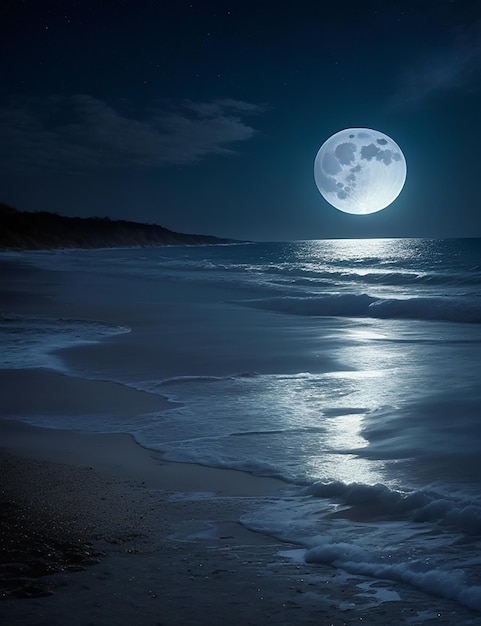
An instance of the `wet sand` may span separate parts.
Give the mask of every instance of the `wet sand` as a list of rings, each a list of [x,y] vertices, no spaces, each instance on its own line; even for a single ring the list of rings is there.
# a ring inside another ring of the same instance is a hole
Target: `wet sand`
[[[391,584],[354,577],[330,567],[304,563],[299,547],[248,530],[239,523],[240,517],[265,498],[275,498],[287,485],[274,479],[254,477],[246,473],[164,461],[162,454],[144,449],[126,434],[97,434],[39,428],[21,421],[39,415],[58,415],[66,418],[81,414],[137,415],[167,406],[164,398],[105,381],[75,378],[45,369],[0,371],[0,489],[0,624],[7,625],[39,626],[45,624],[52,626],[182,625],[311,624],[321,625],[388,624],[438,624],[469,623],[454,604],[451,614],[438,615],[436,598],[426,603],[426,596],[406,586],[401,595],[390,595]],[[13,264],[9,274],[9,261],[1,264],[4,311],[72,314],[76,294],[71,282],[65,287],[65,276]],[[64,288],[71,291],[67,299],[58,299],[57,294]],[[82,302],[84,312],[90,304]]]
[[[311,566],[282,554],[297,547],[248,530],[239,523],[239,517],[263,497],[273,497],[286,486],[278,480],[253,477],[244,473],[163,461],[159,456],[138,446],[129,436],[90,434],[37,428],[10,420],[0,421],[0,499],[2,507],[2,547],[0,619],[2,624],[71,626],[133,624],[225,624],[227,614],[231,624],[358,624],[361,617],[369,624],[404,623],[404,617],[413,616],[412,609],[402,602],[380,604],[360,595],[356,582],[328,567]]]

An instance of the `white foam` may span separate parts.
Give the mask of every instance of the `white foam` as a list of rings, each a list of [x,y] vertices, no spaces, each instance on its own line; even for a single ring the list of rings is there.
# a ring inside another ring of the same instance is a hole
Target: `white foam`
[[[242,519],[246,526],[296,543],[312,562],[326,562],[355,574],[412,585],[479,609],[481,506],[479,495],[479,364],[480,326],[452,322],[481,322],[481,304],[475,295],[479,284],[479,242],[398,241],[271,243],[226,248],[166,249],[32,253],[30,258],[40,265],[62,271],[102,272],[104,278],[121,275],[127,299],[129,280],[139,277],[135,292],[144,294],[137,312],[139,342],[133,333],[124,344],[141,358],[108,363],[96,373],[106,379],[164,395],[180,403],[160,413],[133,417],[123,422],[87,416],[68,427],[133,434],[145,447],[162,450],[170,458],[276,476],[303,485],[317,481],[308,492],[296,486],[286,496],[270,500]],[[50,363],[53,349],[108,336],[110,330],[79,327],[64,333],[47,328],[44,344],[38,337],[26,352],[43,364]],[[165,308],[164,280],[184,282]],[[248,375],[232,375],[245,369]]]
[[[409,319],[446,321],[466,323],[481,323],[481,305],[477,298],[431,297],[380,298],[366,294],[345,293],[341,294],[271,297],[272,298],[244,300],[243,305],[301,316],[363,317],[387,319]]]
[[[362,509],[369,515],[369,507],[375,511],[375,516],[393,520],[405,519],[417,522],[427,522],[441,524],[462,532],[475,535],[481,534],[481,499],[474,499],[471,493],[463,495],[462,492],[448,496],[430,489],[423,489],[415,491],[400,491],[381,484],[368,485],[359,483],[346,484],[341,481],[316,482],[308,488],[308,492],[315,497],[332,499],[341,505]]]
[[[480,556],[480,540],[478,534],[471,535],[458,524],[454,527],[442,506],[443,514],[434,520],[414,521],[420,511],[436,499],[434,493],[405,493],[380,485],[343,484],[338,481],[327,484],[316,484],[304,491],[294,488],[283,499],[267,503],[260,509],[247,514],[241,519],[245,525],[255,531],[264,532],[305,547],[304,558],[309,563],[329,564],[352,575],[367,576],[376,581],[387,580],[410,585],[425,592],[458,602],[469,608],[481,611]],[[461,493],[450,504],[451,513],[459,506],[461,515],[465,515]],[[299,561],[301,553],[297,550],[291,556]],[[354,513],[357,508],[361,513],[359,522]],[[437,501],[444,501],[440,495]]]
[[[65,368],[60,358],[54,352],[73,346],[99,342],[106,337],[130,332],[130,328],[111,325],[96,321],[68,319],[50,317],[3,314],[0,318],[0,333],[2,348],[0,355],[0,368],[5,369],[33,368],[46,367],[64,372]]]
[[[443,569],[439,567],[428,568],[425,562],[418,561],[402,562],[392,564],[376,561],[376,555],[370,554],[356,545],[343,543],[327,543],[308,550],[305,556],[306,561],[310,563],[323,563],[333,565],[351,573],[367,576],[379,579],[386,579],[409,584],[424,591],[446,598],[455,600],[469,608],[481,611],[481,586],[475,585],[466,585],[461,572]]]

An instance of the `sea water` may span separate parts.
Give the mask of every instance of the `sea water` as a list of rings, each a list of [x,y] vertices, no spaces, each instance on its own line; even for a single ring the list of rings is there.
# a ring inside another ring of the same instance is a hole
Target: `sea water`
[[[99,310],[98,319],[5,315],[1,317],[3,367],[50,367],[74,375],[114,381],[165,396],[173,402],[170,409],[118,422],[111,418],[29,416],[30,421],[46,426],[131,433],[142,446],[163,451],[168,459],[231,468],[282,478],[289,487],[282,498],[270,499],[241,520],[249,527],[298,544],[307,563],[327,563],[352,575],[401,583],[481,612],[481,240],[384,239],[242,244],[215,246],[24,253],[20,257],[44,268],[82,274],[88,310]],[[115,317],[100,314],[102,299],[114,298]],[[106,355],[113,347],[120,358],[113,360]],[[109,285],[124,285],[114,295]]]

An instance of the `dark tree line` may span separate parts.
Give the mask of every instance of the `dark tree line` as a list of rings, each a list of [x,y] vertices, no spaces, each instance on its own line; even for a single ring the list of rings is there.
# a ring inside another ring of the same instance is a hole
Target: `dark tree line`
[[[47,211],[33,212],[19,211],[13,207],[0,203],[0,249],[16,250],[60,248],[84,248],[177,245],[196,245],[222,243],[233,241],[209,236],[184,234],[175,232],[158,225],[94,217],[84,218],[63,216]]]

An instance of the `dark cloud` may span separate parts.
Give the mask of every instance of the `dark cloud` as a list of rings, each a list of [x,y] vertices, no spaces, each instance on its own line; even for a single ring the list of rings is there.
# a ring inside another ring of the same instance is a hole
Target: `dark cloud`
[[[201,102],[164,103],[147,111],[132,113],[127,106],[115,108],[103,101],[88,95],[75,95],[67,97],[59,96],[25,99],[0,108],[0,153],[3,162],[9,164],[10,168],[18,171],[53,169],[61,171],[82,171],[95,167],[117,167],[128,166],[161,167],[169,165],[194,163],[214,155],[234,154],[233,144],[250,140],[256,133],[255,129],[245,121],[246,117],[264,111],[263,107],[251,103],[229,99]]]

